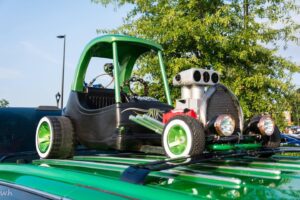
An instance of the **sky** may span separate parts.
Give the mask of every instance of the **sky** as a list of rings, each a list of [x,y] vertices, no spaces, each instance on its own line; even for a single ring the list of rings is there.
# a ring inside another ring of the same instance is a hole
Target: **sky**
[[[105,7],[101,5],[92,3],[90,0],[53,0],[49,1],[43,0],[28,0],[24,1],[16,0],[0,0],[0,99],[4,98],[9,101],[10,106],[25,107],[35,107],[41,105],[56,105],[55,94],[60,91],[61,83],[62,58],[63,52],[63,40],[55,37],[58,35],[66,35],[66,55],[65,78],[65,96],[64,101],[66,105],[71,85],[78,60],[86,44],[92,39],[98,36],[96,29],[106,29],[115,28],[123,24],[123,19],[131,8],[127,6],[116,9],[112,6]],[[300,64],[300,47],[293,45],[289,45],[287,50],[281,50],[278,54]],[[293,81],[300,87],[300,74],[296,74]],[[300,22],[299,15],[296,19]]]
[[[98,4],[95,4],[88,0],[53,0],[49,1],[43,0],[28,0],[24,1],[14,0],[0,0],[0,99],[4,98],[9,101],[10,106],[27,107],[35,107],[41,105],[56,105],[55,94],[60,91],[63,51],[63,39],[56,39],[57,35],[66,35],[65,86],[65,95],[64,102],[67,102],[69,92],[78,60],[85,46],[89,41],[98,36],[96,29],[104,29],[115,28],[121,25],[129,7],[114,9],[113,6],[104,7]]]

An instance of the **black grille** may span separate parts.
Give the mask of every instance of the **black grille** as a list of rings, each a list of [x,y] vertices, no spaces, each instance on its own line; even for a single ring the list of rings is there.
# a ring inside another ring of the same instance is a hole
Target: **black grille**
[[[240,131],[240,125],[239,114],[239,109],[238,105],[235,105],[234,100],[235,97],[232,97],[232,95],[227,89],[220,86],[216,86],[216,91],[212,94],[207,103],[207,121],[211,120],[214,117],[221,114],[231,114],[234,119],[236,123],[236,131]]]

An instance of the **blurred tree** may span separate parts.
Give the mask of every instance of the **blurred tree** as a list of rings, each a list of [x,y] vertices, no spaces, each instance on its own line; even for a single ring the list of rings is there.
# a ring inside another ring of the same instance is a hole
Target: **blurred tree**
[[[300,125],[300,88],[298,88],[294,94],[294,99],[293,97],[294,102],[292,102],[292,113],[291,111],[292,117],[292,122],[296,125]]]
[[[112,3],[119,6],[126,4],[131,4],[132,8],[125,19],[125,24],[115,30],[98,30],[99,33],[120,33],[154,40],[163,45],[169,83],[175,74],[183,70],[193,67],[213,69],[221,73],[223,82],[238,96],[246,118],[262,112],[269,112],[281,126],[284,122],[282,115],[283,111],[292,109],[294,87],[291,82],[291,74],[300,71],[300,67],[294,63],[278,55],[277,50],[282,47],[286,47],[288,43],[299,43],[297,36],[300,26],[293,20],[292,15],[299,14],[299,7],[294,0],[163,0],[91,0],[105,5]],[[141,76],[151,77],[153,89],[149,93],[162,99],[163,95],[157,61],[150,56],[143,57],[148,62],[141,62],[139,71],[135,72]],[[171,87],[173,99],[178,98],[179,94],[178,90]]]
[[[8,101],[4,99],[0,99],[0,107],[8,107],[9,103]]]

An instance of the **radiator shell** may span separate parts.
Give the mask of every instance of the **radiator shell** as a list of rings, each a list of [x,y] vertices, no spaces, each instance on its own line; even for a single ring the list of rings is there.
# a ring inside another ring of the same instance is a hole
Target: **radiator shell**
[[[241,107],[237,98],[227,87],[221,84],[216,84],[208,89],[205,94],[201,102],[200,107],[200,121],[204,124],[206,124],[214,117],[221,114],[230,114],[234,119],[236,123],[235,133],[236,132],[242,132],[243,128],[244,121],[243,114]]]

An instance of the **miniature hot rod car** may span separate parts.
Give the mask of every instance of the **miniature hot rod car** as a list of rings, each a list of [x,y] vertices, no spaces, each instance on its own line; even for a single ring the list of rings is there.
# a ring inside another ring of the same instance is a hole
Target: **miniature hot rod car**
[[[133,37],[118,35],[105,35],[92,40],[86,47],[81,55],[68,101],[62,116],[46,116],[40,120],[36,133],[36,148],[40,158],[67,158],[73,156],[74,146],[80,144],[92,149],[111,149],[129,151],[140,151],[146,146],[163,147],[165,154],[170,158],[198,155],[206,151],[217,151],[239,149],[275,148],[280,146],[280,132],[269,115],[261,115],[253,117],[248,123],[244,124],[243,113],[236,96],[225,86],[219,83],[219,74],[211,70],[193,68],[178,73],[173,80],[173,85],[181,87],[181,98],[176,101],[176,105],[173,107],[162,55],[162,47],[154,42]],[[160,70],[167,103],[147,96],[147,82],[141,78],[132,76],[133,67],[137,59],[143,54],[150,51],[156,52],[159,63],[158,70]],[[90,60],[94,57],[112,59],[112,63],[105,65],[105,72],[113,78],[115,88],[97,87],[85,83],[85,76]],[[138,82],[145,86],[144,93],[141,97],[132,91],[131,82]]]

